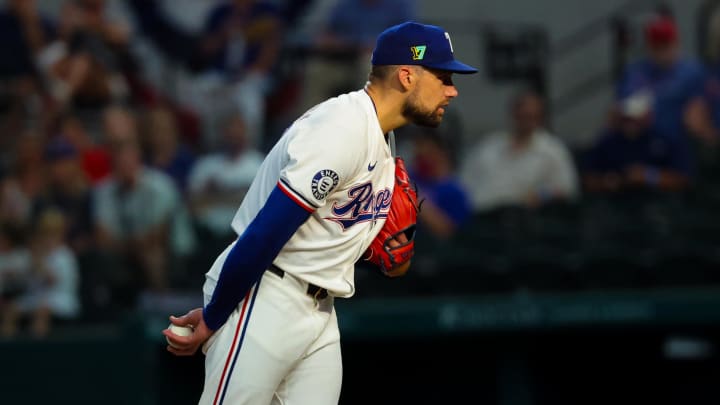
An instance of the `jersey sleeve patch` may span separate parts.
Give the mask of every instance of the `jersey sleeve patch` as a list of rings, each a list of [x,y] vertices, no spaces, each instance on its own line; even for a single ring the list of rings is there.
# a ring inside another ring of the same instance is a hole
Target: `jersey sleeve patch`
[[[317,172],[314,176],[311,182],[311,190],[314,197],[318,200],[324,200],[328,195],[339,183],[339,177],[337,173],[332,170],[324,169]]]

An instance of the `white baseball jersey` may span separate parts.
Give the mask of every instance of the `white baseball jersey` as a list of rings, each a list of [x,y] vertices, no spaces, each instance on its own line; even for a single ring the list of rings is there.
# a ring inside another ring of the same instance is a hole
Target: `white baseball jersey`
[[[335,296],[348,297],[354,294],[354,265],[383,226],[389,210],[394,183],[394,159],[379,124],[373,101],[363,89],[330,99],[314,107],[294,122],[266,157],[232,222],[233,229],[240,235],[255,217],[264,204],[272,190],[277,186],[302,207],[313,213],[284,246],[273,263],[285,271],[307,282],[326,288]],[[216,267],[207,276],[217,281],[220,269]]]

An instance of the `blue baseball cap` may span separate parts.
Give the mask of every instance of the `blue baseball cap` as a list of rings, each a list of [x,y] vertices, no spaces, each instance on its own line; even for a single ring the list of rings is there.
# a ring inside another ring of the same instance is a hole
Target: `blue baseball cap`
[[[45,148],[45,160],[52,162],[74,158],[77,156],[77,151],[73,145],[67,141],[63,139],[57,137],[49,142]]]
[[[479,70],[454,59],[452,45],[449,34],[441,27],[409,21],[386,29],[378,36],[371,60],[372,65],[415,65],[462,74],[475,73]]]

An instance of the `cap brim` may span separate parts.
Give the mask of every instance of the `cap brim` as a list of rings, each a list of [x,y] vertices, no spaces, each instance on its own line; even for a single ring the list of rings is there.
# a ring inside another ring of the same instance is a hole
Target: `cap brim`
[[[477,73],[478,69],[475,68],[455,60],[447,62],[434,64],[427,64],[423,65],[423,66],[435,69],[447,71],[460,74],[470,74]]]

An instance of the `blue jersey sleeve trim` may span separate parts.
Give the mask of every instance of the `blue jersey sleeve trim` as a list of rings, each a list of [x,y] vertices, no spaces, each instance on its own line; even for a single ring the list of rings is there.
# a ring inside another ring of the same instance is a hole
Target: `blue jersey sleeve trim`
[[[299,205],[276,185],[264,206],[231,248],[225,260],[211,299],[203,311],[205,324],[212,330],[216,330],[221,327],[251,287],[256,283],[284,246],[302,224],[309,218],[310,214],[305,207]]]
[[[318,208],[318,206],[310,201],[301,194],[296,191],[284,180],[280,179],[277,184],[288,194],[289,193],[292,198],[296,199],[299,204],[304,205],[311,208],[314,210]]]

